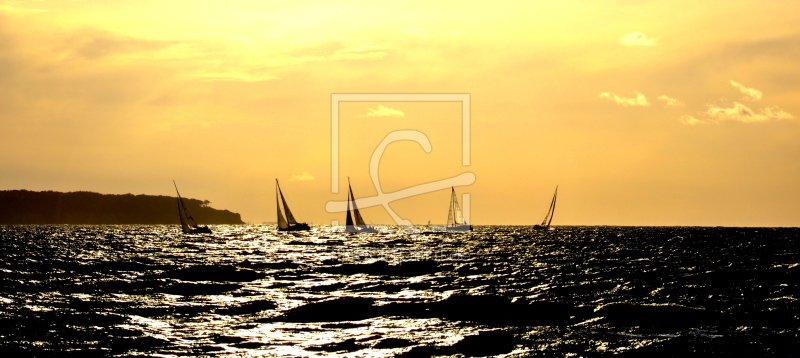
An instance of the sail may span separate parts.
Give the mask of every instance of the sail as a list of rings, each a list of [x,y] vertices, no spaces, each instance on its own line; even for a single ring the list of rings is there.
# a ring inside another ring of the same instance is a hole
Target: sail
[[[345,228],[346,232],[357,233],[372,233],[377,232],[374,228],[367,226],[357,206],[355,198],[348,177],[347,209],[346,222],[346,226]]]
[[[283,206],[285,213],[286,221],[291,225],[296,224],[297,222],[292,213],[287,203],[278,183],[277,178],[276,180],[276,184],[280,199],[283,205]]]
[[[277,179],[276,180],[276,204],[278,229],[282,231],[293,231],[310,230],[310,226],[306,223],[298,223],[290,209]]]
[[[283,206],[285,211],[286,217],[287,222],[290,224],[296,224],[297,222],[290,209],[281,191],[281,198]]]
[[[276,181],[276,201],[278,224],[279,229],[288,229],[292,225],[296,224],[297,222],[290,210],[280,187],[277,178]],[[281,203],[283,206],[283,212],[281,209]]]
[[[177,186],[173,180],[177,195],[177,200],[178,206],[179,216],[181,223],[182,231],[185,233],[211,233],[210,229],[206,227],[199,227],[196,221],[191,215],[188,210],[178,191]]]
[[[557,186],[554,193],[551,204],[549,212],[549,218],[547,224],[548,228],[549,227],[553,219],[555,209],[556,205],[557,193],[558,186]]]
[[[281,195],[278,188],[276,192],[276,200],[277,214],[277,218],[278,228],[281,229],[286,229],[290,228],[281,210],[279,198]]]
[[[192,229],[197,228],[197,224],[195,220],[191,215],[188,210],[180,195],[178,191],[176,186],[176,190],[178,197],[179,211],[182,224],[185,220],[185,222],[188,227]]]
[[[558,186],[557,186],[550,204],[548,211],[540,225],[542,227],[549,227],[553,219],[554,212],[556,204],[557,192]]]
[[[355,198],[348,177],[347,209],[345,231],[351,233],[373,233],[377,232],[374,227],[367,226],[357,206]]]
[[[462,225],[466,224],[460,207],[453,187],[451,187],[451,199],[449,209],[447,222],[447,226],[455,226]]]
[[[449,206],[448,217],[446,225],[449,226],[454,226],[455,224],[455,215],[453,201],[454,203],[455,196],[454,189],[451,188],[453,191],[451,195],[451,198]]]
[[[349,189],[348,192],[347,206],[346,221],[346,226],[348,227],[352,227],[353,225],[353,219],[351,213],[351,194]]]
[[[176,200],[178,209],[179,217],[182,229],[183,232],[187,232],[191,230],[189,226],[185,217],[184,210],[182,206],[182,202],[179,197]]]
[[[352,199],[353,207],[353,214],[355,222],[355,225],[360,226],[365,226],[366,224],[356,204],[355,198],[354,197],[352,193],[352,189],[349,187],[350,199],[351,201]]]
[[[463,214],[458,202],[457,197],[454,196],[454,202],[453,200],[454,206],[454,215],[455,213],[454,221],[456,225],[460,225],[465,224],[465,222],[463,218]],[[452,194],[455,195],[455,193]]]
[[[539,225],[544,227],[548,225],[547,224],[549,217],[550,213],[548,209],[548,213],[545,216],[541,224],[539,224]]]

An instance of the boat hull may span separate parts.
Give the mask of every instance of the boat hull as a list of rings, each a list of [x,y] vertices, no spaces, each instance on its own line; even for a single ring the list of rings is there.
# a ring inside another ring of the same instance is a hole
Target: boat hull
[[[458,225],[456,226],[450,226],[446,227],[446,230],[449,231],[470,231],[472,230],[472,226],[470,225]]]
[[[279,232],[280,231],[301,231],[310,230],[310,226],[308,224],[304,223],[297,223],[295,224],[290,224],[288,228],[282,228],[278,227]]]
[[[186,230],[182,231],[185,233],[199,234],[197,233],[212,233],[212,231],[207,226],[203,226],[195,228]]]
[[[349,233],[375,233],[379,232],[374,228],[369,226],[359,226],[347,225],[345,231]]]

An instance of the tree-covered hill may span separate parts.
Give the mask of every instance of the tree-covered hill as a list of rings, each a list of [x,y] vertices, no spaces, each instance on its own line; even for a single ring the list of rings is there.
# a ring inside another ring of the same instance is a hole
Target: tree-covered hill
[[[179,224],[177,202],[175,197],[125,194],[120,195],[102,194],[91,192],[61,192],[47,191],[39,192],[24,190],[0,191],[0,224]],[[243,224],[239,213],[211,208],[208,201],[183,198],[187,207],[199,224]]]

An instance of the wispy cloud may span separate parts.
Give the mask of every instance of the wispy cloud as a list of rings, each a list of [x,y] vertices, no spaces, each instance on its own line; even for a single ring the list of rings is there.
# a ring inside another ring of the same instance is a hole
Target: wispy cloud
[[[290,181],[303,181],[314,180],[315,178],[314,176],[307,172],[303,172],[299,175],[295,174],[292,174]]]
[[[709,123],[706,121],[699,120],[693,116],[689,115],[684,115],[679,118],[679,120],[683,123],[689,125],[704,124]]]
[[[714,104],[706,104],[708,109],[704,112],[700,118],[689,115],[681,116],[679,119],[682,123],[690,125],[705,123],[717,123],[725,121],[735,121],[745,123],[758,123],[773,120],[782,120],[795,118],[794,116],[776,106],[767,107],[763,108],[759,111],[755,111],[740,102],[733,102],[731,107],[727,108]],[[734,87],[747,96],[747,99],[757,101],[762,98],[762,92],[757,89],[747,87],[740,83],[730,80],[729,83]]]
[[[387,55],[383,47],[368,45],[361,46],[351,47],[341,49],[336,51],[333,56],[334,61],[344,59],[348,60],[369,59],[381,59]]]
[[[736,88],[744,94],[750,99],[756,101],[762,99],[762,92],[754,88],[749,88],[737,82],[730,80],[731,85]]]
[[[68,34],[57,48],[61,56],[85,60],[96,61],[105,59],[120,60],[143,59],[151,60],[158,55],[162,55],[173,47],[183,45],[180,40],[169,40],[138,38],[95,29],[87,28],[74,31]]]
[[[16,7],[12,5],[21,2],[7,2],[5,3],[0,3],[0,14],[19,15],[24,15],[28,14],[45,12],[46,11],[41,9],[27,8]]]
[[[709,117],[719,121],[726,121],[728,120],[737,121],[745,123],[753,123],[762,122],[773,119],[791,119],[793,116],[777,107],[770,107],[762,109],[760,113],[757,113],[741,103],[735,101],[732,108],[724,108],[713,105],[708,105],[709,109],[705,112]]]
[[[649,106],[647,99],[643,94],[638,92],[633,92],[637,96],[633,98],[626,98],[620,97],[615,94],[608,92],[602,92],[599,97],[613,100],[618,104],[624,106]]]
[[[358,116],[360,117],[404,117],[404,112],[380,105],[376,109],[368,108],[369,113],[363,115]]]
[[[654,46],[656,42],[656,38],[648,38],[644,33],[638,32],[634,32],[629,34],[622,36],[619,42],[619,44],[626,46]]]
[[[670,107],[681,106],[684,104],[676,99],[663,95],[658,97],[658,99],[664,101],[666,106]]]
[[[762,113],[763,113],[772,119],[790,119],[794,118],[792,115],[784,111],[776,106],[771,106],[773,107],[769,107],[762,109]]]
[[[258,38],[250,39],[210,33],[193,39],[187,39],[185,46],[177,47],[170,54],[181,57],[179,50],[186,48],[201,53],[199,57],[186,59],[187,64],[196,66],[189,77],[209,81],[260,82],[281,79],[288,69],[314,63],[320,64],[343,61],[365,61],[380,60],[388,55],[387,48],[355,40],[336,38],[315,38],[294,42],[280,38],[273,39],[278,43],[286,46],[287,50],[280,52],[266,52],[261,56],[234,55],[256,44],[261,44],[271,38]],[[230,61],[221,62],[208,60],[215,57],[216,48],[222,46],[231,46]]]

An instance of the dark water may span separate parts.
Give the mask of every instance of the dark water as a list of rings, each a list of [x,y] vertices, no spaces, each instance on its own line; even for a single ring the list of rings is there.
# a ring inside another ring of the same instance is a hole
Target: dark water
[[[217,226],[213,235],[183,235],[173,226],[0,226],[0,348],[5,356],[209,356],[231,357],[272,356],[316,357],[321,356],[428,356],[589,357],[599,356],[696,357],[800,357],[800,258],[797,229],[759,228],[710,228],[558,227],[548,233],[524,227],[479,227],[472,233],[411,235],[396,228],[384,228],[381,234],[348,235],[323,226],[306,233],[280,233],[267,226]]]

